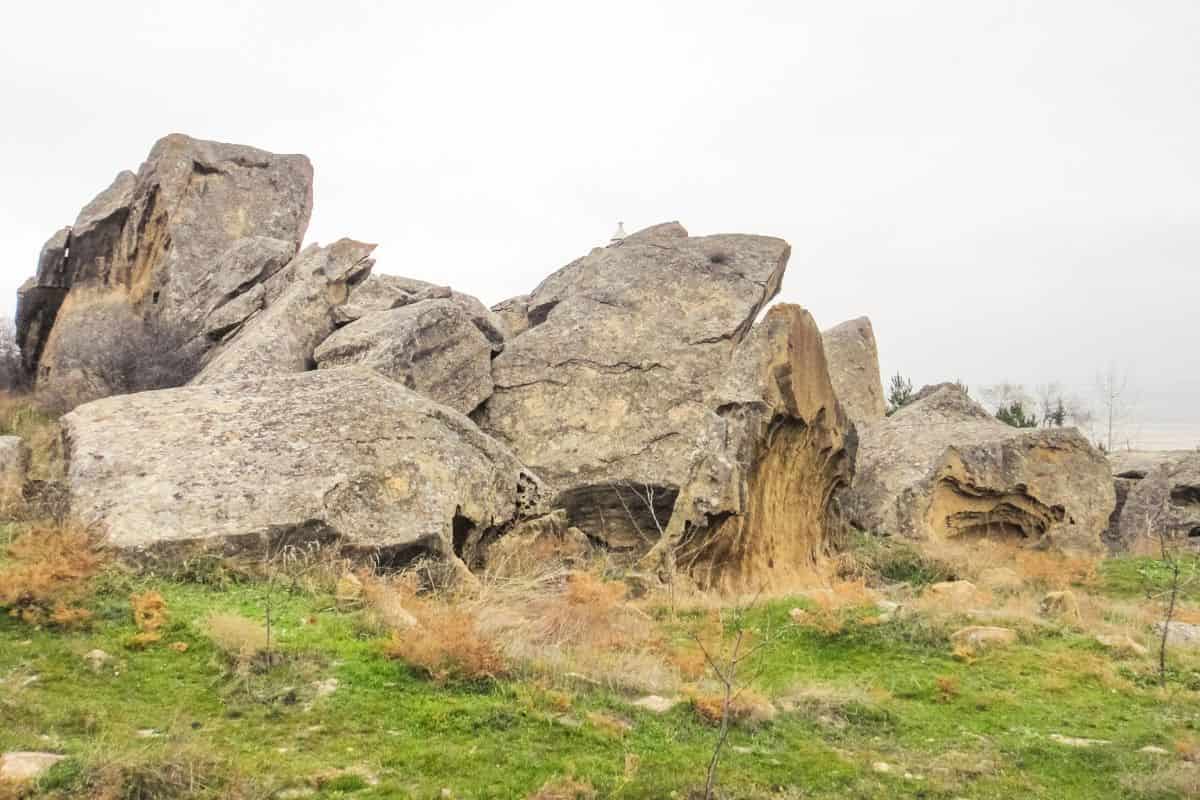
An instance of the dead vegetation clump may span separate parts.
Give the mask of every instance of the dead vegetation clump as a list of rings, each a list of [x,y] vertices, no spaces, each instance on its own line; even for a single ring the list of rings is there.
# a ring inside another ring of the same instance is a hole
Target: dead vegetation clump
[[[7,559],[0,568],[0,605],[7,608],[9,614],[31,624],[54,624],[64,626],[76,626],[87,622],[93,615],[79,605],[88,600],[92,591],[92,581],[109,562],[110,556],[102,547],[98,536],[78,523],[50,524],[43,523],[32,526],[17,535],[7,547]]]
[[[131,595],[130,601],[137,633],[126,642],[127,646],[133,649],[142,649],[161,640],[161,629],[168,620],[167,603],[159,592],[151,590],[143,593]]]
[[[269,638],[266,627],[257,621],[236,614],[226,613],[214,613],[205,620],[204,629],[207,636],[219,650],[232,660],[240,671],[246,671],[269,650]]]
[[[539,790],[529,796],[527,800],[592,800],[598,795],[590,783],[577,780],[571,777],[556,777],[545,782]]]

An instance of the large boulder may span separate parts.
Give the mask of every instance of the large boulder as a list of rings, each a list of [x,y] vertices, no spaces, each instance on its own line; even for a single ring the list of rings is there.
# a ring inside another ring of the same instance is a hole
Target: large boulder
[[[796,307],[780,308],[755,330],[754,320],[779,289],[790,248],[781,239],[740,235],[690,237],[676,222],[642,231],[606,248],[598,248],[549,277],[521,303],[505,309],[508,329],[525,328],[493,362],[494,393],[477,414],[482,427],[508,445],[545,480],[556,505],[567,510],[570,524],[613,549],[678,553],[683,567],[702,584],[730,588],[790,579],[796,571],[810,568],[810,544],[824,545],[829,493],[849,475],[849,457],[842,442],[846,421],[833,397],[818,331],[806,312]],[[776,533],[797,538],[771,559],[771,529],[793,502],[805,509]]]
[[[195,548],[259,552],[308,541],[335,543],[350,551],[377,553],[385,563],[399,563],[423,553],[455,558],[471,540],[500,532],[538,502],[538,482],[507,449],[481,432],[469,419],[362,367],[124,395],[82,405],[63,419],[71,511],[85,522],[99,527],[115,547],[176,556]]]
[[[266,307],[251,312],[234,326],[212,353],[193,383],[205,384],[302,372],[313,368],[316,348],[335,330],[333,311],[348,299],[352,286],[368,275],[374,263],[370,256],[376,245],[343,239],[325,247],[311,245],[263,285],[261,297]]]
[[[353,288],[347,301],[335,311],[335,322],[339,325],[345,325],[370,314],[394,309],[404,306],[429,300],[440,299],[448,300],[460,308],[488,341],[494,353],[501,351],[508,334],[500,318],[475,297],[441,286],[411,278],[384,274],[374,274]]]
[[[857,469],[852,488],[841,496],[841,505],[851,523],[862,530],[922,539],[977,536],[1010,537],[1024,542],[1051,545],[1066,551],[1096,552],[1115,501],[1107,460],[1074,429],[1018,429],[999,422],[952,383],[922,389],[917,400],[889,417],[859,427]]]
[[[491,370],[492,347],[464,310],[450,299],[435,299],[369,314],[334,332],[315,351],[314,358],[319,368],[326,369],[358,364],[369,367],[417,392],[465,414],[472,411],[491,395],[493,386]]]
[[[276,155],[250,147],[197,140],[175,133],[158,141],[137,173],[125,172],[81,211],[74,224],[55,233],[42,250],[36,275],[20,289],[18,303],[18,337],[26,367],[44,387],[56,383],[62,358],[57,343],[61,340],[76,341],[96,323],[90,308],[118,303],[136,315],[194,336],[201,333],[213,311],[249,291],[296,252],[305,232],[311,211],[312,168],[307,158],[299,155]],[[242,241],[256,236],[279,243],[261,250],[238,250]]]
[[[1171,540],[1200,544],[1200,451],[1184,451],[1176,454],[1168,454],[1155,466],[1147,470],[1142,478],[1123,478],[1129,482],[1123,493],[1125,496],[1117,517],[1115,542],[1120,550],[1158,548],[1160,535]],[[1133,469],[1124,471],[1125,476],[1135,474]]]
[[[879,365],[878,351],[872,325],[868,317],[860,317],[840,324],[823,332],[822,337],[831,380],[837,398],[849,417],[856,423],[875,421],[886,416],[886,407]]]

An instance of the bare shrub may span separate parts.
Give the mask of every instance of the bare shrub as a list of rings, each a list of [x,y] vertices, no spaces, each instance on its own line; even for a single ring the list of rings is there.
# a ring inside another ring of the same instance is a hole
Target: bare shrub
[[[160,629],[166,624],[168,617],[166,601],[158,591],[148,591],[143,593],[131,595],[130,600],[135,624],[139,632],[127,642],[127,646],[140,649],[161,640]]]
[[[94,319],[72,325],[57,333],[55,370],[61,377],[51,388],[41,388],[38,393],[39,402],[49,410],[64,413],[85,402],[109,396],[180,386],[188,382],[199,371],[202,347],[183,324],[157,319],[143,319],[121,305],[94,308]]]
[[[92,614],[77,605],[87,600],[92,590],[92,580],[110,560],[95,534],[77,523],[60,524],[37,524],[19,534],[8,547],[8,560],[0,569],[0,605],[7,608],[9,614],[31,624],[77,625],[88,620]]]

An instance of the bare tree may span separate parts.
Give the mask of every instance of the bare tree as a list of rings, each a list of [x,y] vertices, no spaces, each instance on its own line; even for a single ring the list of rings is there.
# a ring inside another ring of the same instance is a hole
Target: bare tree
[[[693,632],[692,637],[700,649],[709,667],[722,687],[722,702],[719,732],[707,770],[704,799],[713,800],[718,768],[723,749],[729,734],[735,704],[738,698],[748,687],[757,675],[746,676],[743,670],[745,662],[773,641],[770,628],[763,632],[756,643],[751,640],[755,633],[748,624],[748,612],[756,605],[758,596],[747,605],[735,605],[731,611],[728,619],[722,614],[722,634],[731,627],[732,639],[731,643],[723,635],[719,648],[709,648],[698,633]]]
[[[1111,362],[1105,370],[1097,375],[1096,384],[1102,415],[1102,421],[1106,426],[1105,450],[1112,452],[1114,445],[1114,429],[1129,418],[1134,405],[1128,372],[1118,368],[1114,362]]]
[[[1147,536],[1156,539],[1159,547],[1159,569],[1152,573],[1166,578],[1166,586],[1161,588],[1157,579],[1151,582],[1149,594],[1163,600],[1163,620],[1159,623],[1160,635],[1158,654],[1159,685],[1165,687],[1167,679],[1167,653],[1172,621],[1175,615],[1180,593],[1193,583],[1197,576],[1194,562],[1185,575],[1184,562],[1179,552],[1179,542],[1172,537],[1169,529],[1154,517],[1148,516],[1145,524]]]

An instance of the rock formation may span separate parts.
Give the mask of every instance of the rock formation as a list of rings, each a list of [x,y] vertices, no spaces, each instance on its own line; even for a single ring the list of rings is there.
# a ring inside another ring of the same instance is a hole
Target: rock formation
[[[157,142],[137,174],[121,172],[110,187],[83,208],[74,224],[55,233],[42,250],[36,275],[19,290],[17,334],[26,368],[43,387],[70,376],[59,376],[56,342],[73,329],[89,330],[89,309],[116,304],[144,319],[156,319],[193,336],[205,329],[205,320],[253,289],[294,254],[302,240],[311,212],[312,167],[304,156],[279,156],[249,147],[200,141],[175,133]],[[252,238],[271,241],[249,246],[243,241]]]
[[[1063,550],[1094,552],[1100,548],[1100,535],[1115,503],[1108,463],[1075,429],[1018,429],[999,422],[952,383],[922,389],[916,401],[884,419],[860,426],[857,469],[852,488],[839,499],[851,523],[863,530],[922,539],[967,536],[1011,537],[1027,542],[1051,545]]]
[[[428,300],[441,299],[448,300],[460,308],[488,341],[494,353],[500,352],[508,335],[501,319],[476,298],[449,288],[414,279],[391,275],[372,275],[353,289],[347,302],[335,311],[335,321],[340,325],[352,322],[372,313],[385,311]]]
[[[28,474],[30,463],[30,452],[28,447],[19,436],[0,436],[0,504],[18,494],[24,485]]]
[[[370,256],[376,246],[343,238],[328,247],[313,245],[307,248],[284,269],[263,286],[263,296],[271,298],[267,307],[240,322],[215,350],[193,383],[202,384],[296,373],[314,368],[314,351],[334,330],[333,310],[348,299],[352,285],[368,275],[374,263]]]
[[[493,362],[495,392],[477,415],[482,428],[501,440],[546,481],[554,505],[566,508],[571,524],[613,549],[644,552],[662,541],[677,549],[683,565],[701,584],[726,588],[773,583],[772,570],[782,576],[811,567],[812,552],[824,548],[829,493],[849,476],[849,457],[842,443],[846,421],[832,394],[818,330],[805,312],[795,307],[780,309],[755,330],[753,321],[778,290],[790,249],[782,239],[739,235],[691,237],[676,222],[632,234],[617,245],[597,249],[550,276],[521,303],[504,306],[508,330],[522,330]],[[784,507],[805,509],[777,535],[796,542],[777,541],[773,527]],[[754,552],[744,573],[729,560]],[[524,322],[513,318],[523,304]]]
[[[314,357],[319,368],[326,369],[355,364],[367,366],[421,394],[465,414],[472,411],[491,395],[493,386],[491,370],[492,346],[461,307],[448,298],[423,301],[389,310],[370,313],[333,333],[316,350]]]
[[[1117,475],[1118,495],[1123,495],[1123,501],[1113,515],[1115,522],[1109,529],[1113,549],[1158,548],[1158,536],[1200,544],[1200,451],[1181,451],[1173,453],[1161,453],[1159,463],[1144,472],[1126,461],[1114,460],[1114,468],[1128,467]]]
[[[264,551],[307,541],[334,543],[349,551],[378,553],[383,563],[402,563],[420,553],[454,557],[474,539],[497,533],[538,502],[538,484],[508,450],[480,432],[470,420],[365,368],[345,368],[124,395],[88,403],[63,418],[71,508],[83,521],[97,524],[117,547],[170,555],[202,547],[226,551]]]
[[[822,337],[834,392],[846,413],[856,423],[869,422],[881,419],[887,414],[879,365],[878,352],[872,325],[868,317],[860,317],[840,324],[823,332]]]

